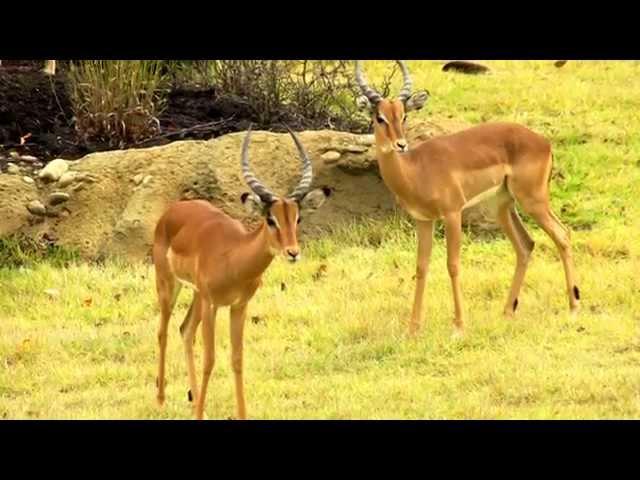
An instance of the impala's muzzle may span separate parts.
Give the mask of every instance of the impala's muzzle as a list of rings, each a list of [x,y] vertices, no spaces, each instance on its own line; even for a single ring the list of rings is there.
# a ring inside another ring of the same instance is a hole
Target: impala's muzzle
[[[299,249],[295,248],[289,248],[285,249],[287,260],[288,260],[293,263],[297,262],[300,258],[301,257]]]

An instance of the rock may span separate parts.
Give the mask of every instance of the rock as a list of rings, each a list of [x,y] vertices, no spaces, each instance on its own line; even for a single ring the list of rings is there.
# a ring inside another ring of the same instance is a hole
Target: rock
[[[151,181],[153,177],[151,175],[146,175],[142,181],[142,185],[146,185],[147,184]]]
[[[82,179],[82,175],[77,172],[73,171],[68,171],[61,175],[57,183],[59,187],[64,187],[68,186],[74,182]]]
[[[16,165],[12,163],[8,163],[7,166],[7,173],[10,174],[15,175],[19,175],[21,172],[20,168]]]
[[[68,170],[69,166],[66,160],[60,159],[55,159],[49,163],[40,171],[39,176],[41,179],[51,181],[56,181]]]
[[[28,176],[23,176],[22,179],[25,183],[30,184],[34,184],[34,179]]]
[[[16,151],[11,151],[9,154],[12,159],[17,160],[21,157],[20,156]]]
[[[135,184],[136,185],[140,185],[142,182],[144,178],[144,174],[141,173],[136,175],[132,178],[132,180]]]
[[[344,147],[343,151],[347,152],[356,153],[363,153],[368,151],[369,149],[367,146],[363,145],[346,145],[348,146]]]
[[[375,142],[375,137],[372,133],[368,135],[362,135],[357,138],[357,143],[361,145],[365,145],[370,146],[374,144]]]
[[[38,160],[38,158],[34,156],[28,155],[21,155],[23,156],[19,156],[19,160],[23,162],[32,163],[37,162]]]
[[[65,202],[69,200],[70,197],[69,194],[62,192],[54,192],[49,195],[48,200],[49,205],[54,206]]]
[[[475,62],[465,61],[452,61],[447,63],[443,66],[442,71],[451,71],[466,74],[482,74],[490,72],[489,68],[485,66]]]
[[[337,162],[340,159],[341,155],[339,152],[333,151],[328,151],[319,157],[326,163],[329,164]]]
[[[46,213],[46,209],[44,205],[38,200],[32,200],[27,206],[27,210],[31,213],[35,215],[44,216]]]
[[[48,289],[44,291],[45,294],[51,298],[58,298],[60,295],[60,291],[57,289]]]

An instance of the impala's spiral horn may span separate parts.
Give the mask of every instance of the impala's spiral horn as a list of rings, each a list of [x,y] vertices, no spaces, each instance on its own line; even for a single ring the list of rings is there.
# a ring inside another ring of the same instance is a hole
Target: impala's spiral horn
[[[382,100],[382,96],[367,84],[362,71],[362,63],[360,60],[356,60],[355,75],[356,82],[364,95],[370,103],[371,105],[375,106]]]
[[[253,192],[265,203],[272,203],[276,196],[260,182],[252,172],[249,166],[248,151],[252,126],[250,125],[244,140],[242,148],[241,164],[243,177],[246,183]]]
[[[289,198],[293,198],[299,201],[308,193],[313,179],[313,171],[311,162],[307,154],[298,137],[289,127],[285,125],[296,145],[302,162],[302,177],[300,181],[293,191],[288,196]]]

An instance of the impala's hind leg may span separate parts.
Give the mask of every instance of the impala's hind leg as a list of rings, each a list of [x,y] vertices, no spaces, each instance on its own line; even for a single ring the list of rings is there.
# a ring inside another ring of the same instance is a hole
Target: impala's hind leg
[[[181,287],[172,275],[162,276],[164,275],[156,275],[156,285],[160,309],[160,323],[157,335],[159,347],[158,375],[156,380],[157,384],[157,400],[159,405],[162,406],[165,399],[165,371],[168,324],[178,295]]]
[[[193,299],[183,323],[180,327],[180,331],[182,336],[184,346],[187,369],[190,388],[188,392],[188,399],[194,407],[197,405],[197,395],[199,394],[195,369],[194,348],[196,330],[201,320],[200,309],[196,307],[199,303],[198,293],[194,292]]]
[[[527,211],[536,221],[555,243],[561,258],[564,267],[566,288],[568,296],[570,309],[572,313],[576,314],[579,306],[580,293],[576,284],[569,230],[562,224],[551,210],[547,202],[542,202],[529,207]]]

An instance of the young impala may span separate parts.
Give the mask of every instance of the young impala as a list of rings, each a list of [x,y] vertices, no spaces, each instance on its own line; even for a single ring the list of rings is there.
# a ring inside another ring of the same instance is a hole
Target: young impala
[[[301,157],[303,168],[302,178],[294,190],[285,197],[279,197],[267,189],[249,169],[248,150],[251,132],[250,128],[243,142],[241,160],[243,176],[252,193],[244,193],[240,199],[250,212],[260,214],[264,219],[257,229],[248,232],[244,225],[203,200],[180,201],[173,204],[160,219],[156,227],[153,254],[156,273],[156,285],[161,313],[160,325],[158,333],[159,357],[157,384],[157,400],[161,406],[165,398],[165,361],[168,323],[182,284],[193,289],[193,300],[180,330],[184,344],[190,389],[188,393],[189,401],[195,400],[195,417],[202,420],[208,383],[214,365],[215,349],[214,335],[216,312],[221,307],[230,306],[231,361],[234,373],[238,419],[246,419],[246,412],[243,385],[243,332],[248,304],[261,284],[261,276],[279,251],[292,263],[301,259],[297,238],[297,226],[302,216],[320,207],[332,191],[327,187],[309,191],[312,180],[312,165],[297,136],[289,130]],[[201,321],[204,349],[202,383],[198,392],[193,349],[195,332]]]
[[[443,218],[447,245],[447,264],[452,286],[455,309],[454,334],[462,334],[465,326],[460,282],[461,211],[491,197],[496,210],[498,222],[515,249],[517,259],[514,277],[504,310],[505,315],[512,316],[518,304],[518,296],[534,244],[514,208],[514,200],[541,226],[557,246],[563,263],[571,312],[577,311],[580,294],[575,282],[569,231],[550,209],[549,184],[552,162],[551,145],[545,138],[520,125],[513,123],[486,123],[460,132],[431,139],[409,148],[404,131],[407,111],[421,109],[428,97],[426,92],[412,93],[412,83],[405,63],[398,60],[403,76],[404,84],[397,99],[387,100],[366,84],[361,62],[356,61],[355,78],[364,96],[358,98],[359,107],[369,109],[373,120],[378,164],[384,181],[402,207],[417,221],[418,250],[415,294],[409,332],[414,333],[419,329],[423,295],[431,251],[434,220]]]

